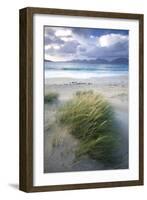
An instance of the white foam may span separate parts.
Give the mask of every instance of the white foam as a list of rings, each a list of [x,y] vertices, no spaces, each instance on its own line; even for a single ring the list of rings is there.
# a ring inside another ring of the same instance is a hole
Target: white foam
[[[126,75],[129,73],[127,72],[109,72],[111,73],[107,72],[91,72],[87,71],[89,72],[83,71],[85,72],[78,71],[80,72],[76,71],[71,71],[57,70],[59,71],[53,70],[46,70],[45,73],[45,79],[52,78],[67,78],[84,79],[95,78],[100,77],[104,77],[121,76]]]

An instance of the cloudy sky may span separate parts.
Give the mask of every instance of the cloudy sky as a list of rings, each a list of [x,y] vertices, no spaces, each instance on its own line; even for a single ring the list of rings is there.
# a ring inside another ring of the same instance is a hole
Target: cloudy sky
[[[101,58],[99,59],[104,59],[111,60],[122,57],[123,58],[128,58],[128,40],[129,34],[127,30],[118,30],[102,29],[80,28],[58,27],[53,27],[45,26],[44,29],[44,41],[45,55],[45,59],[53,61],[64,61],[76,59],[88,59],[86,60]]]

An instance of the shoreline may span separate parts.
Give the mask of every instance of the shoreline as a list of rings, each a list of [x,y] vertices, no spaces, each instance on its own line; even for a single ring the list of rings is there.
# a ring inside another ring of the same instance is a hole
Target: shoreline
[[[127,81],[128,79],[128,75],[120,75],[116,76],[105,76],[101,77],[85,78],[72,78],[64,77],[60,78],[62,77],[58,78],[59,77],[55,78],[57,77],[51,78],[46,78],[45,80],[45,84],[49,85],[56,84],[62,84],[74,82],[81,83],[88,83],[86,82],[94,83],[101,82],[101,83],[102,84],[106,83],[110,81],[116,82],[117,80],[117,82],[122,80]],[[100,81],[104,81],[102,82]]]
[[[86,90],[93,90],[93,91],[101,94],[114,106],[119,107],[128,111],[128,77],[126,74],[125,76],[113,77],[103,77],[99,78],[83,79],[77,79],[63,78],[59,78],[47,79],[45,82],[45,87],[44,89],[45,95],[51,92],[55,92],[59,94],[59,99],[62,101],[66,101],[72,98],[73,94],[77,92],[77,91]]]

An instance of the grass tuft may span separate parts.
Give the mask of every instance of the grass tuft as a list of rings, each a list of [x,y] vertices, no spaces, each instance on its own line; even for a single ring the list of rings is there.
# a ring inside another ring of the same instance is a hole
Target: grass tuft
[[[57,101],[59,95],[57,94],[59,93],[54,93],[53,92],[46,94],[44,97],[44,102],[47,103],[54,103],[52,102]]]
[[[114,162],[114,152],[118,144],[118,136],[115,129],[114,124],[114,114],[112,109],[109,103],[105,100],[103,96],[94,92],[90,90],[91,91],[78,91],[72,99],[59,109],[57,116],[58,119],[61,124],[67,126],[70,134],[79,139],[80,143],[79,147],[76,153],[77,159],[86,154],[97,160],[100,160],[104,162]]]

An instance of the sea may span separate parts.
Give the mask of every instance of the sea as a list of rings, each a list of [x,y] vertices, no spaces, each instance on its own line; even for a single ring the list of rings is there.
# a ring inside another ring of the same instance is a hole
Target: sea
[[[104,77],[121,76],[128,75],[128,65],[126,64],[106,64],[80,63],[76,63],[58,62],[46,62],[45,60],[44,64],[45,74],[45,79],[52,78],[68,78],[83,79],[96,78],[100,77]]]

